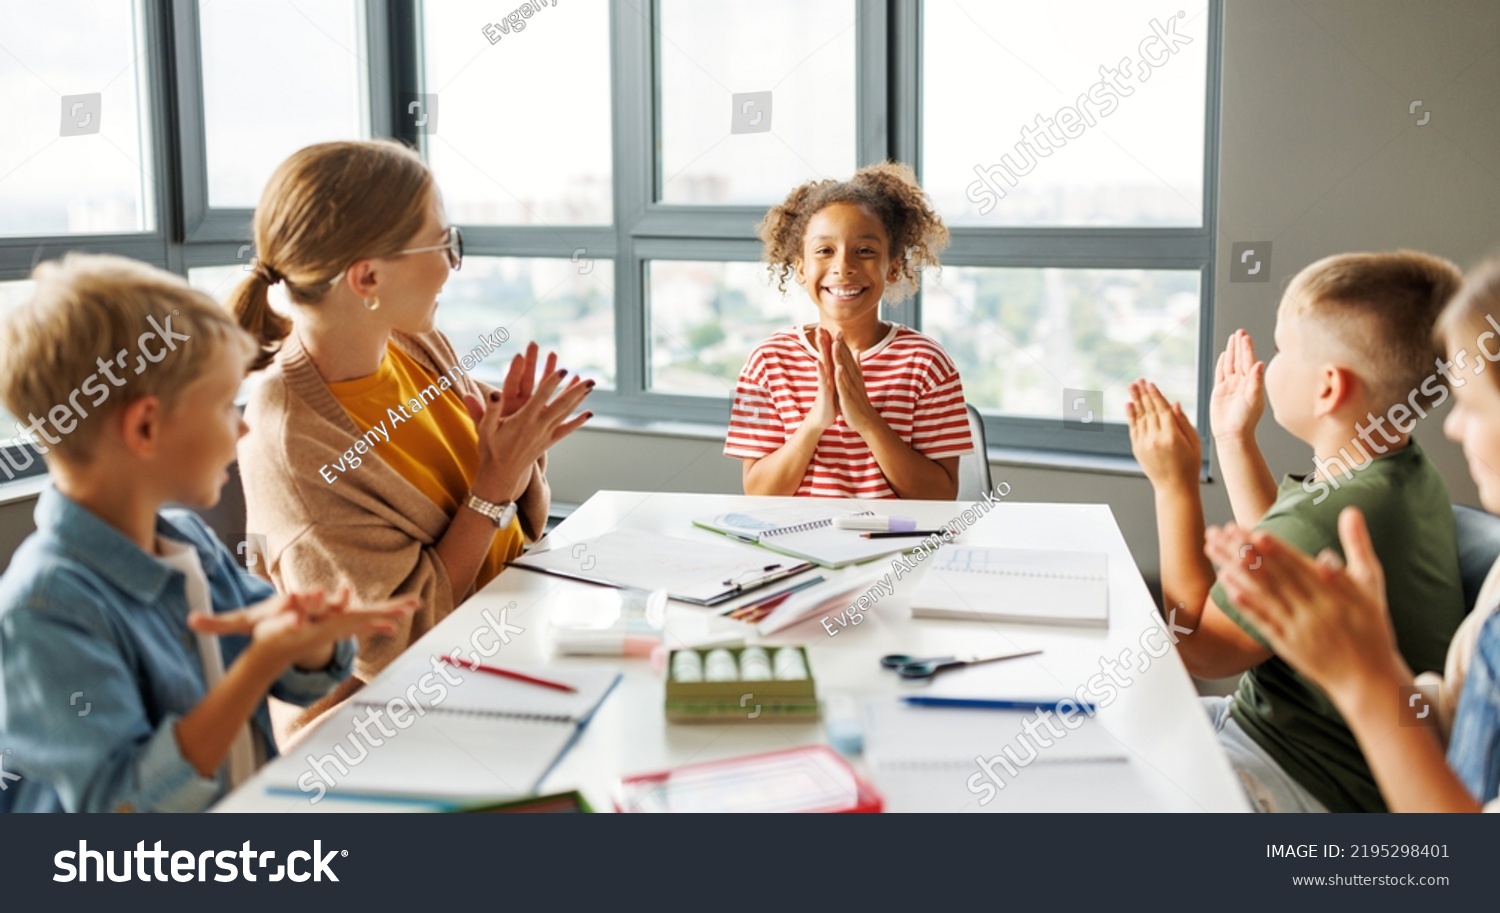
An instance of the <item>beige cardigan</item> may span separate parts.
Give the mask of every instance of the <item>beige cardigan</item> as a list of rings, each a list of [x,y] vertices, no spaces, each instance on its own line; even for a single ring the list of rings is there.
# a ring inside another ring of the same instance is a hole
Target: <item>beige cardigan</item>
[[[294,332],[285,342],[246,405],[245,417],[250,430],[237,447],[246,500],[248,533],[264,536],[266,567],[279,592],[322,588],[330,593],[346,581],[356,602],[371,603],[406,594],[420,595],[422,606],[396,634],[361,639],[355,674],[365,682],[472,593],[455,594],[434,548],[448,527],[451,517],[371,450],[361,466],[328,483],[318,470],[338,462],[363,432],[335,400]],[[419,336],[394,333],[396,343],[437,377],[462,364],[445,336],[435,330]],[[550,500],[544,456],[538,462],[531,483],[518,504],[523,530],[532,542],[543,532]],[[461,373],[451,392],[485,398],[491,388]]]

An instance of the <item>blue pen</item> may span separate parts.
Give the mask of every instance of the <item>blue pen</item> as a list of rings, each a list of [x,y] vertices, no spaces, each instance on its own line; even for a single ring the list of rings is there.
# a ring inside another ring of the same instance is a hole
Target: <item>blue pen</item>
[[[1063,703],[1073,704],[1080,711],[1091,715],[1096,712],[1096,706],[1088,702],[1079,702],[1069,698],[1050,700],[1023,700],[955,698],[924,696],[907,696],[902,699],[911,706],[951,707],[977,709],[1016,710],[1048,710],[1057,711]]]

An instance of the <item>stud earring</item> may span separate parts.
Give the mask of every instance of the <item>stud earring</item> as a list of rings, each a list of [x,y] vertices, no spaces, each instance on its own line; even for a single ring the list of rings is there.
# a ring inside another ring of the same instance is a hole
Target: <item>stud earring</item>
[[[372,312],[378,310],[380,306],[380,302],[377,296],[372,299],[364,299],[363,303],[367,310],[372,311]]]

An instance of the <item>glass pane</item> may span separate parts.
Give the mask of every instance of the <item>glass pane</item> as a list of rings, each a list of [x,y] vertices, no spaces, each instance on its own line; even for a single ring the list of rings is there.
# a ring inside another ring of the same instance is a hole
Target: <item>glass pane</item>
[[[13,310],[28,300],[35,290],[35,283],[29,280],[0,282],[0,319],[4,318]],[[0,402],[0,445],[10,442],[22,436],[16,418],[7,411]],[[0,470],[7,468],[0,464]]]
[[[601,224],[612,220],[612,153],[609,28],[610,12],[606,0],[574,0],[554,5],[544,3],[529,17],[518,14],[519,2],[500,6],[487,0],[445,0],[423,4],[425,92],[436,96],[436,104],[427,104],[426,153],[443,189],[449,217],[460,224]]]
[[[808,180],[849,177],[856,168],[855,3],[850,0],[735,0],[711,3],[694,0],[661,0],[658,86],[661,160],[658,176],[661,202],[704,204],[770,204],[781,201],[793,187]]]
[[[147,64],[140,6],[127,0],[83,0],[62,4],[0,0],[0,98],[5,99],[6,112],[0,132],[0,236],[143,232],[155,229],[148,104],[144,81]]]
[[[1103,421],[1124,423],[1129,381],[1143,376],[1155,382],[1170,400],[1180,400],[1189,418],[1196,417],[1200,275],[1198,271],[1133,270],[1011,269],[944,267],[940,276],[925,272],[922,298],[924,330],[942,344],[959,369],[968,401],[982,410],[1010,415],[1060,420],[1064,417],[1064,390],[1102,391]]]
[[[318,141],[368,138],[367,106],[365,85],[366,47],[360,0],[300,0],[296,3],[267,3],[262,0],[205,0],[199,3],[209,202],[214,207],[254,207],[274,168],[296,150]]]
[[[461,271],[451,274],[439,298],[438,324],[460,355],[479,346],[484,334],[496,334],[497,328],[504,328],[508,338],[477,373],[490,383],[501,379],[513,355],[523,352],[528,342],[537,341],[543,358],[548,351],[558,351],[561,367],[596,381],[599,389],[614,388],[616,378],[613,261],[466,256]]]
[[[655,391],[721,397],[732,397],[739,372],[753,349],[773,333],[791,325],[798,318],[815,323],[818,314],[799,287],[792,285],[785,299],[771,283],[765,264],[741,262],[653,261],[648,264],[647,291],[651,343],[649,388]]]
[[[1077,0],[1064,4],[1006,0],[982,4],[929,0],[924,4],[923,141],[922,183],[949,225],[1074,226],[1198,226],[1202,224],[1207,17],[1206,0],[1191,0],[1168,7],[1146,0]]]

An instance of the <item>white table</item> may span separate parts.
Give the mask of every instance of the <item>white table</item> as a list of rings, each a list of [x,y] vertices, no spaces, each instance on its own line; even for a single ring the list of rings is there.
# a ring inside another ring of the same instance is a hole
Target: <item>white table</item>
[[[884,653],[906,653],[919,656],[1041,647],[1042,655],[1013,663],[1029,663],[1038,693],[1071,694],[1099,670],[1100,656],[1116,657],[1125,649],[1142,658],[1142,634],[1157,623],[1153,602],[1107,505],[1002,502],[962,535],[962,544],[1103,551],[1109,555],[1109,630],[912,619],[901,596],[904,584],[866,613],[862,622],[831,635],[813,618],[764,639],[749,635],[748,642],[806,645],[821,695],[840,691],[860,697],[891,694],[910,689],[877,662]],[[668,724],[663,714],[664,682],[645,659],[553,657],[544,650],[545,615],[552,605],[590,585],[510,568],[412,647],[435,656],[468,644],[487,607],[493,613],[515,600],[507,621],[524,628],[489,661],[496,663],[576,665],[602,664],[620,668],[624,677],[568,754],[542,783],[543,793],[579,788],[597,810],[609,809],[615,783],[624,775],[826,741],[821,723]],[[1181,660],[1173,650],[1127,673],[1133,681],[1096,718],[1132,755],[1148,789],[1163,808],[1184,811],[1244,811],[1249,808],[1214,735]],[[620,527],[717,540],[723,537],[690,525],[691,518],[741,507],[767,506],[791,499],[697,494],[603,491],[591,498],[539,545],[558,549]],[[256,777],[217,806],[222,811],[391,811],[398,806],[339,800],[310,805],[305,799],[266,795]],[[673,602],[668,610],[668,635],[688,640],[726,623],[711,610]],[[932,529],[954,520],[966,505],[950,502],[909,501],[885,507]],[[869,565],[824,574],[829,577],[868,573]],[[301,764],[294,752],[277,764]]]

